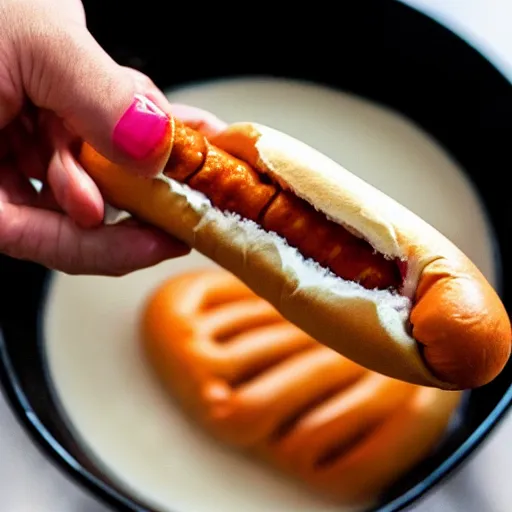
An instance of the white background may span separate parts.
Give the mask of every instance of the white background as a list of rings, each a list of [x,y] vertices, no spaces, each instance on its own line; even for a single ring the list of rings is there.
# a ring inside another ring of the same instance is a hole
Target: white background
[[[0,393],[0,512],[109,512],[105,507],[97,503],[87,494],[78,488],[46,461],[34,447],[20,428]],[[512,471],[512,415],[497,429],[492,437],[464,469],[413,508],[411,512],[509,512],[512,508],[512,485],[508,474]],[[507,77],[512,81],[512,3],[508,0],[403,0],[408,4],[417,7],[441,21],[470,41],[498,66]]]

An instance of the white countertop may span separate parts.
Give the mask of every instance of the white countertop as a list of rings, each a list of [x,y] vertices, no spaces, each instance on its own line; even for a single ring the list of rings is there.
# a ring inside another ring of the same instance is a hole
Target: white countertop
[[[0,511],[5,512],[109,512],[106,508],[96,502],[44,459],[20,428],[0,393]],[[512,416],[509,416],[501,425],[478,453],[460,472],[413,508],[413,512],[510,512],[512,508],[512,486],[509,482],[509,474],[512,470]],[[403,0],[407,4],[417,7],[441,21],[470,41],[498,66],[507,77],[512,81],[512,3],[507,0]]]

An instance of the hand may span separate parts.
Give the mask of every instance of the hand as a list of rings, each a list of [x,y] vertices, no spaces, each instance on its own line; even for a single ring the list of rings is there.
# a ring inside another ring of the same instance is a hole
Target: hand
[[[0,251],[13,257],[30,260],[67,273],[122,275],[189,252],[189,248],[172,237],[132,221],[114,226],[103,226],[104,202],[96,186],[74,158],[73,146],[76,140],[85,140],[111,160],[131,165],[135,172],[153,174],[161,165],[166,149],[170,112],[192,126],[206,133],[213,133],[225,126],[214,115],[183,105],[171,106],[149,78],[137,71],[120,66],[111,59],[96,42],[86,28],[84,11],[80,0],[0,0],[0,167]],[[40,192],[34,188],[31,178],[43,183]]]

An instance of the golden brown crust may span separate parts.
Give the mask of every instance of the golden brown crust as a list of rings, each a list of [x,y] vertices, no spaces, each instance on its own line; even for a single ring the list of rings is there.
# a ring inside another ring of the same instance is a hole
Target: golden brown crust
[[[431,226],[392,199],[309,147],[276,130],[253,123],[235,123],[211,141],[219,147],[250,163],[262,172],[269,173],[299,196],[307,200],[330,218],[356,229],[379,251],[389,256],[407,260],[406,288],[410,288],[414,303],[410,317],[413,337],[422,345],[422,353],[431,371],[442,381],[454,383],[460,388],[472,388],[488,383],[502,370],[510,355],[512,336],[509,317],[497,294],[473,263],[453,244]]]
[[[142,318],[142,340],[145,354],[159,378],[187,412],[218,439],[231,446],[243,448],[288,474],[305,482],[313,490],[341,502],[358,503],[371,500],[428,454],[440,440],[460,399],[460,393],[419,387],[370,372],[315,341],[298,328],[283,319],[273,307],[253,293],[231,274],[221,270],[204,269],[181,274],[163,283],[149,296]]]
[[[276,244],[275,237],[258,233],[233,219],[228,219],[213,210],[207,203],[202,207],[163,176],[153,179],[146,179],[136,175],[125,168],[113,164],[97,153],[89,145],[83,145],[81,162],[91,175],[110,204],[166,231],[180,239],[234,274],[259,295],[277,307],[286,318],[319,341],[341,352],[347,357],[375,371],[413,383],[443,387],[454,387],[433,377],[424,364],[414,340],[404,330],[405,314],[397,310],[406,308],[407,300],[399,297],[391,297],[385,292],[375,294],[357,287],[350,287],[348,297],[335,292],[339,281],[331,285],[332,281],[315,272],[307,271],[309,278],[314,280],[310,286],[301,286],[300,276],[304,269],[303,261]],[[392,316],[396,324],[383,327],[382,316]]]
[[[317,206],[331,218],[348,223],[382,252],[407,259],[407,273],[402,297],[386,291],[368,291],[357,285],[327,276],[320,270],[315,270],[274,235],[215,210],[205,199],[161,175],[152,180],[137,177],[127,169],[112,164],[86,145],[82,147],[81,161],[110,203],[176,236],[230,271],[258,294],[277,307],[282,315],[319,341],[367,368],[404,381],[447,389],[462,389],[485,384],[500,372],[510,355],[511,328],[508,316],[496,293],[475,266],[448,240],[410,212],[318,153],[283,134],[259,125],[246,123],[232,126],[214,140],[221,148],[246,160],[263,172],[270,172],[300,195],[318,202]]]
[[[416,306],[411,310],[410,321],[413,327],[412,334],[422,345],[425,359],[439,379],[457,382],[461,388],[472,388],[488,383],[500,372],[510,355],[510,322],[503,305],[497,295],[480,274],[475,274],[475,269],[465,269],[465,261],[459,265],[453,260],[439,259],[429,264],[423,271],[416,294]]]

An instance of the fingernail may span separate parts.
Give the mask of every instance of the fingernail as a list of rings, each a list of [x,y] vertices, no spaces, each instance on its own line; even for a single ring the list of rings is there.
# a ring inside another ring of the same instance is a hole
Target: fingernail
[[[127,155],[137,160],[141,160],[145,159],[158,148],[170,129],[169,117],[150,100],[141,95],[135,95],[134,100],[130,106],[118,122],[114,130],[113,139],[114,144]]]

